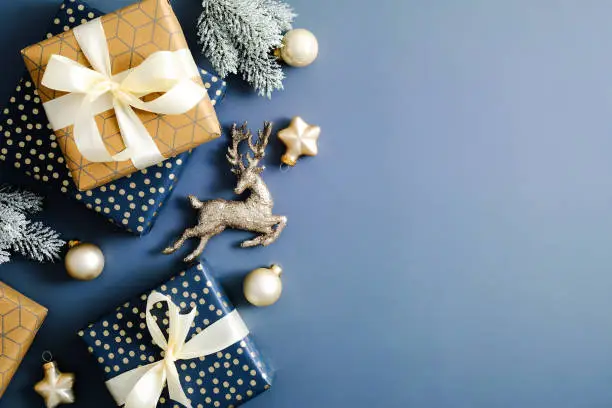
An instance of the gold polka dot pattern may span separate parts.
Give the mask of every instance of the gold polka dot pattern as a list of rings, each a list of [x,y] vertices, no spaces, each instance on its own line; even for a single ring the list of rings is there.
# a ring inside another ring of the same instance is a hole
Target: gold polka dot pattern
[[[176,365],[185,391],[193,406],[214,407],[237,407],[271,387],[272,371],[263,359],[250,336],[216,354],[192,360],[177,361]],[[127,371],[163,358],[163,353],[153,342],[144,322],[146,302],[150,291],[141,296],[123,304],[101,319],[79,332],[97,363],[101,366],[107,380]],[[207,266],[199,264],[179,274],[154,290],[170,296],[175,304],[180,305],[182,314],[188,312],[193,299],[197,299],[197,312],[194,326],[187,337],[192,337],[233,310],[228,300]],[[167,306],[163,303],[158,303],[152,313],[162,331],[168,332]],[[165,389],[158,407],[173,408],[176,404],[170,399]]]
[[[38,93],[30,80],[24,77],[19,83],[4,110],[0,111],[0,160],[6,161],[30,176],[80,201],[88,208],[103,215],[111,222],[139,235],[146,234],[152,226],[163,204],[170,194],[191,152],[186,152],[161,164],[133,174],[128,177],[86,192],[79,192],[75,187],[56,139],[48,124]],[[101,12],[80,1],[65,0],[49,28],[48,37],[63,31],[62,27],[66,26],[70,28],[84,21],[101,16]],[[213,74],[201,69],[201,76],[204,83],[211,85],[209,92],[214,105],[222,100],[227,85]],[[68,21],[70,16],[75,17],[75,22]]]

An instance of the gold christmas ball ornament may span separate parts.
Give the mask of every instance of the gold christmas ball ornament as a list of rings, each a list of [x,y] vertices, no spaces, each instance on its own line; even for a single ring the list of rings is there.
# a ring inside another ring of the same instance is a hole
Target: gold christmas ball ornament
[[[281,295],[282,291],[282,283],[281,279],[282,269],[277,265],[273,265],[269,268],[259,268],[252,271],[245,277],[243,285],[243,290],[245,297],[249,303],[259,307],[269,306],[277,302]]]
[[[287,64],[294,67],[304,67],[309,65],[314,62],[318,55],[318,42],[313,33],[305,29],[294,29],[287,32],[284,37],[282,43],[282,47],[275,53]]]
[[[294,166],[297,162],[298,158],[303,155],[314,156],[318,155],[318,139],[322,129],[318,126],[311,125],[306,122],[300,117],[294,117],[288,127],[278,132],[278,138],[286,145],[286,152],[281,158],[282,162],[290,166]]]
[[[69,275],[73,278],[78,280],[87,281],[97,278],[102,272],[104,268],[105,262],[104,254],[98,246],[90,243],[82,243],[78,241],[69,241],[70,248],[65,257],[65,267]]]
[[[75,378],[74,374],[70,373],[63,373],[59,371],[56,362],[47,362],[43,365],[44,373],[44,378],[34,386],[34,390],[44,398],[46,407],[49,408],[54,408],[61,404],[71,404],[75,402],[73,390],[73,386]]]

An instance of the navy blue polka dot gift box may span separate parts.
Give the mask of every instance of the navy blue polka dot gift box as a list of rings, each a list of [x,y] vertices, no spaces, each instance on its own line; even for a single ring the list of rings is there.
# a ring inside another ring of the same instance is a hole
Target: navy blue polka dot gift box
[[[160,209],[170,194],[190,154],[184,153],[154,166],[108,184],[85,192],[79,192],[76,188],[64,161],[64,157],[47,119],[40,99],[26,72],[20,81],[8,104],[0,113],[0,160],[36,179],[82,202],[88,208],[101,214],[110,221],[134,233],[141,235],[146,234],[151,229]],[[105,14],[78,0],[65,0],[53,21],[46,36],[50,37]],[[226,83],[213,74],[200,70],[203,81],[207,89],[213,105],[219,103],[224,96]]]
[[[182,272],[157,288],[127,302],[78,333],[104,373],[107,387],[119,406],[131,398],[152,398],[152,404],[144,405],[171,408],[190,406],[194,408],[215,407],[237,407],[270,388],[272,372],[258,351],[244,323],[205,264],[197,264]],[[180,329],[182,319],[187,319],[184,328]],[[174,392],[168,392],[174,386]]]

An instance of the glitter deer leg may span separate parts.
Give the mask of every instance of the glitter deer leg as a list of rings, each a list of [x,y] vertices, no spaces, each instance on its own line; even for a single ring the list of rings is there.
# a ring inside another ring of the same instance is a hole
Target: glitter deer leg
[[[207,244],[210,238],[222,232],[227,228],[247,230],[259,233],[255,238],[244,241],[241,247],[250,247],[260,245],[267,246],[275,241],[287,224],[287,218],[283,216],[273,215],[272,211],[274,203],[271,195],[261,176],[264,167],[259,165],[260,160],[264,158],[266,149],[272,129],[271,122],[265,122],[263,131],[259,131],[259,136],[255,144],[252,135],[246,124],[239,128],[234,124],[231,130],[232,144],[228,149],[227,158],[232,167],[231,171],[239,178],[235,190],[235,194],[241,194],[248,189],[252,194],[244,201],[231,201],[220,199],[201,201],[192,195],[188,197],[193,208],[199,210],[198,223],[195,227],[186,229],[180,238],[171,246],[164,250],[165,255],[176,251],[189,239],[199,237],[200,241],[197,247],[190,255],[185,258],[185,262],[190,262],[200,256]],[[246,140],[252,153],[244,155],[239,153],[239,145]],[[245,157],[247,162],[245,166]]]

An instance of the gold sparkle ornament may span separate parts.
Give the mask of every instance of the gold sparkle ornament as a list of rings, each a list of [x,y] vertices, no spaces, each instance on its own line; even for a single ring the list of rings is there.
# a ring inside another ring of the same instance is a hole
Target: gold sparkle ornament
[[[295,166],[299,157],[303,155],[314,156],[318,155],[318,139],[322,129],[318,126],[310,125],[299,116],[293,118],[289,126],[278,132],[279,139],[285,144],[287,149],[280,161],[290,166]]]
[[[231,166],[231,170],[238,178],[237,184],[234,190],[236,194],[241,194],[250,189],[250,195],[245,201],[230,201],[221,199],[201,201],[194,196],[189,196],[192,208],[199,210],[198,225],[192,228],[187,228],[176,242],[162,252],[168,254],[174,253],[189,239],[198,237],[200,242],[196,249],[183,260],[188,263],[199,257],[208,243],[209,239],[229,228],[253,231],[259,235],[242,243],[241,247],[268,246],[277,240],[287,223],[287,217],[272,214],[274,200],[261,175],[264,169],[259,163],[265,156],[265,152],[272,130],[272,122],[265,122],[263,131],[259,131],[259,136],[256,142],[253,141],[253,136],[246,123],[239,129],[235,123],[231,131],[232,144],[228,149],[226,157]],[[239,145],[244,142],[248,143],[251,153],[242,154],[239,150]]]
[[[43,365],[45,375],[43,379],[35,385],[34,390],[43,397],[47,408],[54,408],[61,404],[72,404],[75,400],[73,391],[73,387],[75,376],[71,373],[63,373],[59,371],[56,362],[48,362]]]

